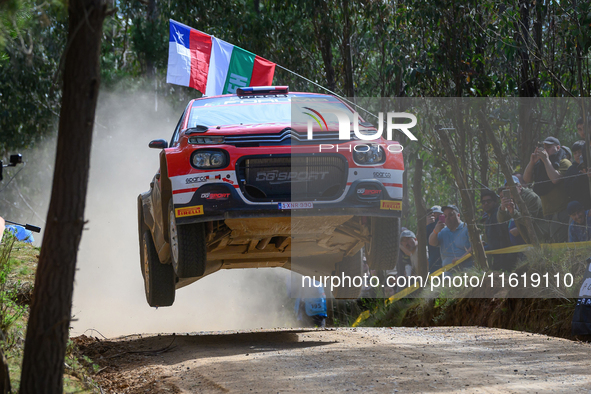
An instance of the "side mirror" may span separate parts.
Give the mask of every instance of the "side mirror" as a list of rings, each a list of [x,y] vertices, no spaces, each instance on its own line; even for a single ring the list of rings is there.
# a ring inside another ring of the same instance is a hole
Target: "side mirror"
[[[149,148],[161,149],[165,149],[168,148],[168,143],[166,140],[162,139],[155,139],[157,140],[152,140],[149,144]]]
[[[10,161],[11,165],[17,166],[15,165],[18,164],[22,163],[22,155],[20,154],[15,154],[10,156]]]

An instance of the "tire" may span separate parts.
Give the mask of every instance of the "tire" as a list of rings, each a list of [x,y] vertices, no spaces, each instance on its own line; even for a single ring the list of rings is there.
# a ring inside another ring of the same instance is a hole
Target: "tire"
[[[169,212],[169,231],[172,267],[179,278],[199,277],[204,275],[206,266],[205,223],[198,223],[181,225],[177,225],[173,207],[171,200]]]
[[[150,306],[155,307],[171,306],[174,302],[175,296],[175,277],[172,265],[160,263],[157,252],[154,245],[151,233],[148,230],[144,232],[142,242],[142,270],[144,281],[145,292],[147,301]]]
[[[336,264],[334,275],[342,279],[344,275],[351,277],[351,281],[353,281],[353,277],[357,276],[361,277],[363,274],[363,257],[364,255],[363,248],[354,255],[345,257],[342,262]],[[351,286],[347,286],[348,283],[332,289],[332,292],[335,299],[352,299],[350,300],[358,299],[361,291],[361,287],[355,287],[351,282]]]
[[[398,261],[399,250],[400,218],[392,218],[372,217],[371,236],[370,245],[366,245],[367,261],[371,270],[391,270],[395,269]]]

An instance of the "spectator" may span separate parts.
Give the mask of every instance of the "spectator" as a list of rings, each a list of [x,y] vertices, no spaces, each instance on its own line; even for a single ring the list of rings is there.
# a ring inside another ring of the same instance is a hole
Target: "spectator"
[[[429,260],[429,272],[432,273],[436,271],[442,267],[441,260],[441,253],[439,253],[439,246],[431,246],[428,241],[431,234],[435,228],[439,219],[439,216],[443,215],[443,211],[441,210],[441,206],[437,205],[433,205],[429,211],[430,212],[427,216],[427,251],[429,254],[428,258]]]
[[[568,242],[583,242],[591,240],[591,210],[587,210],[577,201],[573,201],[568,204],[568,214],[572,220],[569,226],[569,237]]]
[[[535,231],[538,238],[539,242],[546,242],[548,237],[548,224],[544,219],[541,198],[530,189],[522,186],[517,177],[513,175],[513,180],[516,185],[517,190],[525,204],[529,213]],[[511,219],[514,219],[516,225],[520,235],[526,243],[531,243],[524,217],[514,202],[512,198],[508,198],[502,197],[501,204],[497,214],[497,220],[500,222],[507,222]]]
[[[513,173],[515,174],[511,174],[516,177],[517,177],[518,181],[524,186],[525,186],[525,181],[524,183],[522,174],[518,173]]]
[[[572,156],[573,158],[572,163],[574,166],[575,162],[579,165],[582,161],[583,149],[585,145],[585,141],[583,140],[579,140],[574,143],[571,149],[572,149]]]
[[[586,154],[582,153],[578,158],[578,162],[574,162],[565,174],[565,186],[570,201],[578,201],[586,209],[591,208],[591,195],[589,189],[589,180],[587,175]]]
[[[429,238],[429,244],[432,246],[439,246],[443,266],[454,263],[465,255],[471,251],[467,225],[460,220],[460,214],[458,208],[454,205],[442,206],[445,217],[445,223],[439,220]],[[471,267],[474,263],[471,261],[462,265],[466,268]]]
[[[568,202],[568,196],[562,179],[571,165],[570,161],[566,159],[566,152],[561,148],[559,140],[554,137],[548,137],[543,142],[544,148],[539,147],[531,154],[530,159],[523,176],[525,182],[534,182],[533,190],[541,198],[544,215],[544,219],[550,223],[549,227],[549,231],[550,242],[565,242],[568,238],[568,224],[569,218],[566,209]]]
[[[440,252],[440,248],[432,246],[428,243],[428,252],[429,272],[432,273],[438,270],[442,267],[442,262]],[[435,205],[428,210],[427,221],[426,234],[428,240],[436,225],[440,215],[444,215],[439,205]]]
[[[481,194],[481,203],[484,211],[486,243],[485,250],[496,250],[511,246],[508,224],[498,221],[497,216],[499,205],[499,199],[496,193],[491,190],[484,190]],[[498,270],[509,270],[515,265],[516,259],[516,254],[501,254],[499,255],[492,255],[492,264],[491,268]]]
[[[520,233],[519,229],[516,224],[514,219],[511,219],[509,222],[508,228],[510,236],[511,245],[514,246],[519,245],[526,244],[525,240],[523,238]]]
[[[417,249],[418,244],[417,239],[415,235],[412,231],[408,230],[404,230],[400,236],[400,250],[402,251],[403,263],[401,266],[404,270],[402,272],[398,272],[398,275],[404,275],[407,277],[418,273],[418,253]]]
[[[562,150],[563,148],[566,154],[566,159],[572,162],[572,152],[569,147],[563,146],[562,145]]]

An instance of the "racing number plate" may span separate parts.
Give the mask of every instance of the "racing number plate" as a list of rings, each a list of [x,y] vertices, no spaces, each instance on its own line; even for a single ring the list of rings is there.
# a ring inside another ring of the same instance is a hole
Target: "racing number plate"
[[[298,209],[313,208],[313,202],[287,202],[283,203],[279,203],[279,209]]]

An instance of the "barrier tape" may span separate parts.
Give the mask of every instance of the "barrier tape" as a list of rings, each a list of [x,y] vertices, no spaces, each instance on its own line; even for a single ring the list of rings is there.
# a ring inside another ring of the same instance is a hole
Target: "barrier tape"
[[[490,251],[485,251],[485,255],[507,254],[518,253],[533,249],[534,246],[530,244],[523,244]],[[591,241],[587,241],[583,242],[559,243],[553,243],[539,244],[543,248],[552,249],[575,248],[585,246],[591,246]],[[390,297],[384,301],[386,306],[402,299],[420,288],[415,282],[415,285],[404,289]],[[430,278],[438,276],[462,263],[472,256],[472,253],[468,253],[460,259],[453,263],[447,265],[429,275]],[[368,310],[362,312],[352,325],[352,327],[356,327],[371,316],[371,312]]]

